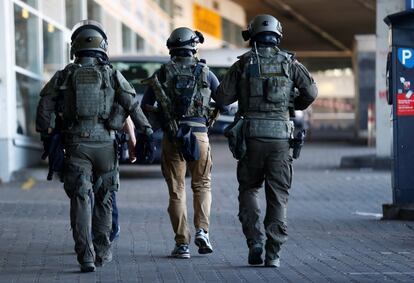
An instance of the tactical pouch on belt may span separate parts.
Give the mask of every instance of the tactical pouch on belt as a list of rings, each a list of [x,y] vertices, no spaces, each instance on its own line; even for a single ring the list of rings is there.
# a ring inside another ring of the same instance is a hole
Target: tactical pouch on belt
[[[294,129],[293,122],[289,121],[283,121],[268,119],[248,119],[246,137],[251,138],[260,138],[283,139],[289,139]]]
[[[247,149],[245,139],[245,120],[241,117],[236,117],[234,121],[225,129],[224,135],[227,137],[228,141],[229,148],[232,153],[234,158],[238,160],[240,160],[245,156]]]
[[[193,132],[193,128],[189,126],[185,125],[180,125],[176,137],[181,148],[180,149],[183,156],[186,161],[196,161],[200,159],[200,153],[198,141],[196,137]]]

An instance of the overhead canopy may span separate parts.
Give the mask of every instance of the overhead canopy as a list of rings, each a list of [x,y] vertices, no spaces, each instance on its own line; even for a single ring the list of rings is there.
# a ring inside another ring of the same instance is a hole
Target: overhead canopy
[[[248,21],[258,14],[265,13],[273,15],[282,23],[284,36],[282,42],[282,48],[294,51],[301,57],[326,57],[331,58],[346,57],[350,57],[353,46],[354,38],[355,34],[374,34],[376,21],[376,0],[254,0],[233,0],[243,6],[246,11]]]

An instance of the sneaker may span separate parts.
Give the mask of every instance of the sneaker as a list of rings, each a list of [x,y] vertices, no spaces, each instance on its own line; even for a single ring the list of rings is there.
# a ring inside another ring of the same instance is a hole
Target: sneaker
[[[111,262],[113,258],[112,256],[112,252],[110,251],[108,251],[108,253],[102,257],[101,257],[97,255],[95,260],[95,264],[97,267],[101,267],[105,265],[106,264]]]
[[[179,258],[186,259],[190,258],[190,253],[189,248],[187,244],[176,244],[172,252],[171,251],[171,256],[176,257],[174,258]]]
[[[271,260],[266,259],[265,262],[265,266],[267,267],[271,267],[276,268],[280,267],[280,260],[278,257],[277,259]]]
[[[199,247],[198,252],[200,254],[208,254],[213,252],[213,249],[209,239],[209,235],[202,229],[198,229],[195,236],[195,239],[194,243]]]
[[[95,270],[95,264],[92,262],[88,262],[80,264],[80,268],[81,272],[85,272],[83,273],[90,272],[94,272]]]
[[[119,238],[120,232],[120,227],[119,225],[115,228],[117,229],[113,229],[110,234],[109,240],[111,241],[109,242],[112,242],[118,238]]]
[[[248,263],[251,265],[259,265],[263,263],[262,256],[261,256],[263,252],[263,248],[261,244],[254,244],[249,248]]]

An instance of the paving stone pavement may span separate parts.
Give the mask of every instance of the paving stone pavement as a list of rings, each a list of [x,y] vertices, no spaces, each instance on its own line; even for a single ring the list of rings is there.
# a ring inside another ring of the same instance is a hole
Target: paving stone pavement
[[[69,221],[69,203],[60,183],[42,181],[46,174],[45,169],[33,169],[20,171],[20,177],[24,179],[0,185],[0,282],[333,282],[414,282],[414,225],[408,221],[380,221],[381,205],[391,201],[390,174],[385,171],[357,170],[339,170],[340,156],[372,153],[373,149],[337,144],[309,144],[302,150],[302,158],[295,162],[295,174],[288,211],[289,225],[289,240],[283,247],[280,269],[247,266],[247,249],[237,216],[237,186],[234,161],[228,151],[225,143],[219,141],[213,144],[213,202],[211,226],[211,238],[215,251],[209,256],[198,255],[194,243],[190,247],[193,257],[189,260],[178,260],[167,257],[173,247],[173,235],[167,212],[168,196],[167,189],[158,167],[122,166],[121,190],[118,194],[121,228],[121,237],[114,244],[114,259],[112,263],[97,269],[96,273],[80,274],[74,253]],[[190,221],[192,217],[191,192],[187,187]]]

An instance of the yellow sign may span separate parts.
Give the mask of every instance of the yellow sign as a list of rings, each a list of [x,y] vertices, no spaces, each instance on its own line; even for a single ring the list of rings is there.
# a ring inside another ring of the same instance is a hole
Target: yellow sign
[[[222,35],[221,18],[219,14],[214,11],[204,7],[196,3],[193,4],[194,25],[195,29],[209,34],[217,38],[221,39]]]

